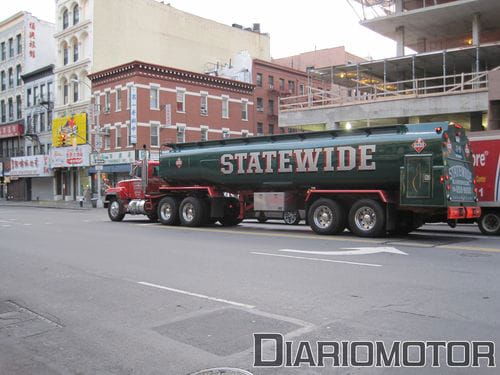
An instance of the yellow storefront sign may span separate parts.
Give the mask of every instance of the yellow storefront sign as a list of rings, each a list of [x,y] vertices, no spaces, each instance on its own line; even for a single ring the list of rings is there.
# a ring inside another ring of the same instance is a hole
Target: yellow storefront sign
[[[72,116],[57,118],[53,120],[52,129],[52,147],[74,146],[87,143],[87,113],[81,113]]]
[[[305,131],[322,131],[326,130],[326,125],[324,124],[309,124],[307,125],[302,125],[298,127],[300,130]]]

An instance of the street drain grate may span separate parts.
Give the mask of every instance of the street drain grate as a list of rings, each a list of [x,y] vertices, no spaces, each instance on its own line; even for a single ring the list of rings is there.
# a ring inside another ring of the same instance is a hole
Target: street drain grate
[[[244,351],[252,347],[253,343],[253,334],[264,332],[277,332],[284,334],[295,330],[302,327],[293,323],[237,309],[229,308],[205,314],[195,317],[185,319],[154,328],[158,333],[172,339],[220,356],[227,356]]]

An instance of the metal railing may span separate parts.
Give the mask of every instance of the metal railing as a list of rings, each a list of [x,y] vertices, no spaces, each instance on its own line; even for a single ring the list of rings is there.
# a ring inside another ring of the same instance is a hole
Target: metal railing
[[[432,96],[460,94],[469,92],[484,91],[488,89],[488,71],[428,77],[391,82],[380,82],[376,79],[369,79],[351,80],[355,87],[348,89],[321,90],[311,87],[307,87],[307,94],[297,96],[280,98],[279,106],[280,112],[330,106],[342,106],[389,100],[417,98]]]

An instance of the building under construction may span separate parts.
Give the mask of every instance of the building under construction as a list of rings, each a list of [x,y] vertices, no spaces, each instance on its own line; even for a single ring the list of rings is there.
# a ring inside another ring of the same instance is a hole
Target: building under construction
[[[396,41],[396,56],[380,60],[314,69],[313,76],[324,81],[325,90],[309,89],[305,95],[283,98],[280,102],[280,126],[322,125],[326,128],[354,127],[393,123],[410,123],[440,120],[453,120],[472,130],[491,129],[500,129],[500,22],[500,0],[348,0],[358,14],[362,25]],[[339,85],[348,89],[338,90]]]

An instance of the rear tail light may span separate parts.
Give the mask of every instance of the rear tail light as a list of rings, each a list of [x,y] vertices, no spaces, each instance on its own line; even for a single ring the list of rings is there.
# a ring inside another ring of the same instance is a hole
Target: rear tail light
[[[463,207],[448,207],[448,219],[461,219],[466,218],[466,209]]]
[[[481,208],[479,207],[466,207],[466,217],[469,218],[479,218],[481,215]]]

